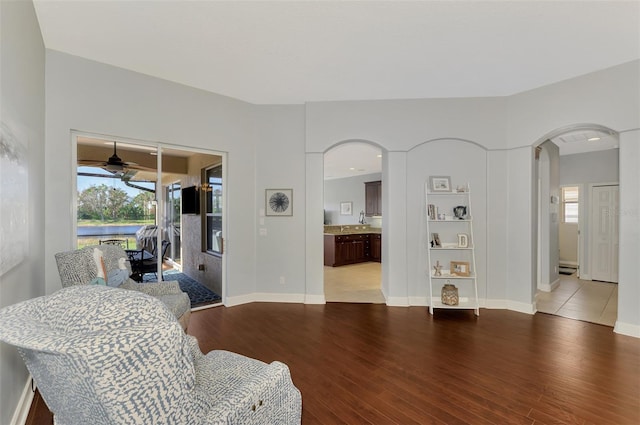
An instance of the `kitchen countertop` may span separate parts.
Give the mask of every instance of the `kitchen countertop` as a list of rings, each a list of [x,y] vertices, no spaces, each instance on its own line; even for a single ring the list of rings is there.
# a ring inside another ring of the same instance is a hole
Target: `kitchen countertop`
[[[338,225],[326,225],[324,229],[324,235],[341,235],[364,234],[380,234],[382,229],[374,227],[370,227],[366,225],[346,225],[342,226]]]

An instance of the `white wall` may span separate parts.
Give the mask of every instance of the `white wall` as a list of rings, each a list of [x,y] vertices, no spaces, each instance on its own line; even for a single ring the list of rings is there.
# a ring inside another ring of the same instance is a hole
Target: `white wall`
[[[472,243],[475,248],[477,270],[473,271],[477,275],[478,293],[482,306],[486,305],[487,287],[486,271],[487,257],[487,215],[493,213],[493,208],[487,206],[487,151],[480,146],[471,142],[454,139],[429,141],[416,147],[408,153],[407,166],[407,196],[406,203],[408,228],[406,245],[407,253],[409,293],[411,304],[428,305],[427,250],[430,238],[426,230],[426,217],[425,184],[432,175],[450,175],[453,188],[469,184],[471,191],[471,204],[468,211],[473,218],[473,238]],[[432,199],[429,203],[439,203]],[[452,215],[452,211],[442,211]],[[466,289],[461,287],[461,293]]]
[[[537,187],[539,191],[537,201],[539,200],[538,211],[539,215],[538,220],[538,236],[539,248],[538,253],[539,271],[537,283],[539,290],[551,291],[554,284],[557,284],[559,277],[559,171],[559,149],[552,141],[546,141],[540,145],[541,151],[537,163],[538,178]],[[551,202],[553,196],[555,201]]]
[[[560,156],[560,185],[571,185],[593,183],[614,182],[618,182],[619,176],[619,148],[600,151]]]
[[[520,311],[533,312],[536,276],[537,248],[537,213],[532,212],[537,203],[535,199],[533,147],[547,139],[550,135],[580,124],[596,124],[618,131],[640,128],[640,106],[637,94],[640,90],[640,60],[625,64],[509,97],[485,99],[434,99],[357,102],[321,102],[306,104],[306,150],[309,164],[310,155],[324,152],[332,146],[344,140],[367,140],[378,144],[398,158],[404,154],[410,162],[411,149],[425,141],[441,138],[471,140],[487,150],[490,167],[486,172],[492,187],[484,187],[491,207],[496,206],[496,211],[488,214],[487,227],[497,231],[496,238],[489,238],[486,267],[493,277],[486,286],[491,306],[504,306]],[[392,220],[405,220],[407,203],[398,201],[388,183],[390,178],[399,183],[404,178],[406,183],[397,187],[400,192],[406,191],[411,182],[406,171],[396,168],[385,171],[386,190],[383,199],[386,232],[392,233],[390,229],[399,229],[403,235],[421,225],[412,218],[402,225]],[[407,248],[398,250],[388,249],[383,264],[383,292],[387,283],[391,294],[408,293],[405,263]],[[321,277],[308,274],[321,272],[322,257],[307,259],[307,281],[320,281]],[[317,181],[317,166],[306,171],[307,182]],[[307,235],[314,231],[312,227],[307,227]]]
[[[228,207],[227,262],[227,298],[256,292],[255,275],[257,260],[255,245],[256,178],[255,151],[251,122],[253,107],[243,102],[54,51],[47,51],[46,122],[46,151],[45,176],[48,183],[45,196],[47,236],[45,240],[46,288],[49,293],[61,287],[54,257],[54,253],[74,248],[72,190],[75,178],[70,130],[76,130],[148,141],[168,143],[179,146],[209,149],[228,153],[227,196]],[[297,180],[294,173],[290,181]]]
[[[306,211],[304,174],[305,166],[304,143],[304,108],[300,106],[255,106],[252,121],[256,143],[255,164],[255,181],[252,186],[242,189],[248,191],[255,190],[255,205],[252,209],[251,231],[256,239],[256,284],[257,300],[269,300],[304,302],[305,286],[305,221]],[[259,214],[266,208],[265,190],[270,188],[293,189],[292,217],[275,216],[265,217]],[[259,229],[265,229],[267,233],[263,236],[259,234]],[[317,193],[318,198],[322,199],[322,193]]]
[[[344,178],[332,179],[324,181],[324,205],[325,217],[331,221],[326,224],[338,225],[347,224],[357,224],[361,211],[365,211],[365,182],[376,181],[382,180],[382,173],[376,173]],[[341,202],[352,202],[352,215],[340,215],[340,206]],[[373,221],[371,217],[365,217],[365,222],[370,224]]]
[[[640,337],[640,280],[638,272],[638,260],[640,252],[640,129],[620,134],[620,218],[619,222],[620,234],[619,254],[618,309],[618,316],[615,327],[615,331]]]
[[[560,185],[577,185],[581,188],[580,197],[580,211],[579,226],[581,230],[580,245],[580,277],[590,279],[590,241],[589,237],[590,223],[589,211],[590,197],[590,184],[597,183],[614,183],[619,182],[619,149],[610,149],[608,150],[560,156]],[[577,238],[577,226],[571,222],[561,226],[570,228],[565,230]]]
[[[27,218],[28,234],[28,254],[23,261],[0,277],[0,308],[9,305],[44,294],[44,242],[46,235],[44,226],[45,208],[44,148],[45,92],[45,51],[33,5],[30,1],[2,2],[0,8],[0,120],[22,136],[27,143],[28,197],[29,213]],[[28,410],[31,391],[27,385],[28,373],[21,358],[13,347],[0,342],[0,423],[9,424],[17,411],[16,407],[25,406]],[[2,196],[2,187],[6,182],[0,182],[0,196]],[[0,241],[3,246],[13,241]]]

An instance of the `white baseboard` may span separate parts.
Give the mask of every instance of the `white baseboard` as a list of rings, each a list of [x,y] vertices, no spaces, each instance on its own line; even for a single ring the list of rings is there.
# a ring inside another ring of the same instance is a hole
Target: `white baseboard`
[[[319,295],[314,295],[306,294],[305,296],[304,303],[307,304],[326,304],[326,299],[324,295],[325,294]]]
[[[230,307],[255,302],[269,302],[292,303],[305,303],[307,296],[304,294],[273,293],[253,293],[232,297],[226,297],[225,307]],[[324,296],[320,297],[324,300]]]
[[[408,298],[410,307],[411,306],[423,306],[425,307],[429,305],[428,301],[428,297],[426,297],[422,296],[422,297],[417,296],[413,296]]]
[[[617,333],[637,338],[640,338],[640,326],[632,324],[620,322],[621,321],[616,321],[614,328],[614,332]]]
[[[410,306],[408,297],[388,297],[387,300],[387,306],[400,307],[406,307]]]
[[[10,423],[12,425],[24,425],[26,422],[32,402],[34,397],[34,393],[31,387],[31,376],[29,375],[18,404],[15,411]]]
[[[557,288],[560,284],[560,280],[559,278],[550,284],[539,284],[538,289],[544,292],[551,292]]]

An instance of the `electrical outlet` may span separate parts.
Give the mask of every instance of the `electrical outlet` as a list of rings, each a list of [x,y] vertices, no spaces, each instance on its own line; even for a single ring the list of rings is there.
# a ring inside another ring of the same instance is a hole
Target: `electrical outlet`
[[[205,269],[205,265],[203,264],[199,264],[198,266],[198,270],[200,271],[204,271]]]
[[[280,283],[281,285],[285,285],[285,278],[284,276],[280,276]]]

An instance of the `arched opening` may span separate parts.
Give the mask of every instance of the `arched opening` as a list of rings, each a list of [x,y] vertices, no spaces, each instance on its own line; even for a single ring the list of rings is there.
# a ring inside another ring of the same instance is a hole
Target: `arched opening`
[[[325,300],[329,302],[348,302],[385,303],[385,298],[381,290],[382,246],[382,228],[383,224],[382,195],[384,184],[382,165],[383,149],[377,144],[362,140],[349,140],[337,144],[328,149],[323,156],[323,214],[324,220],[323,243],[323,280]]]
[[[617,318],[618,216],[618,193],[619,171],[618,134],[610,129],[599,125],[580,124],[554,130],[536,144],[536,163],[534,180],[537,204],[534,208],[537,218],[534,222],[537,226],[537,266],[536,309],[541,312],[597,323],[614,327]]]

